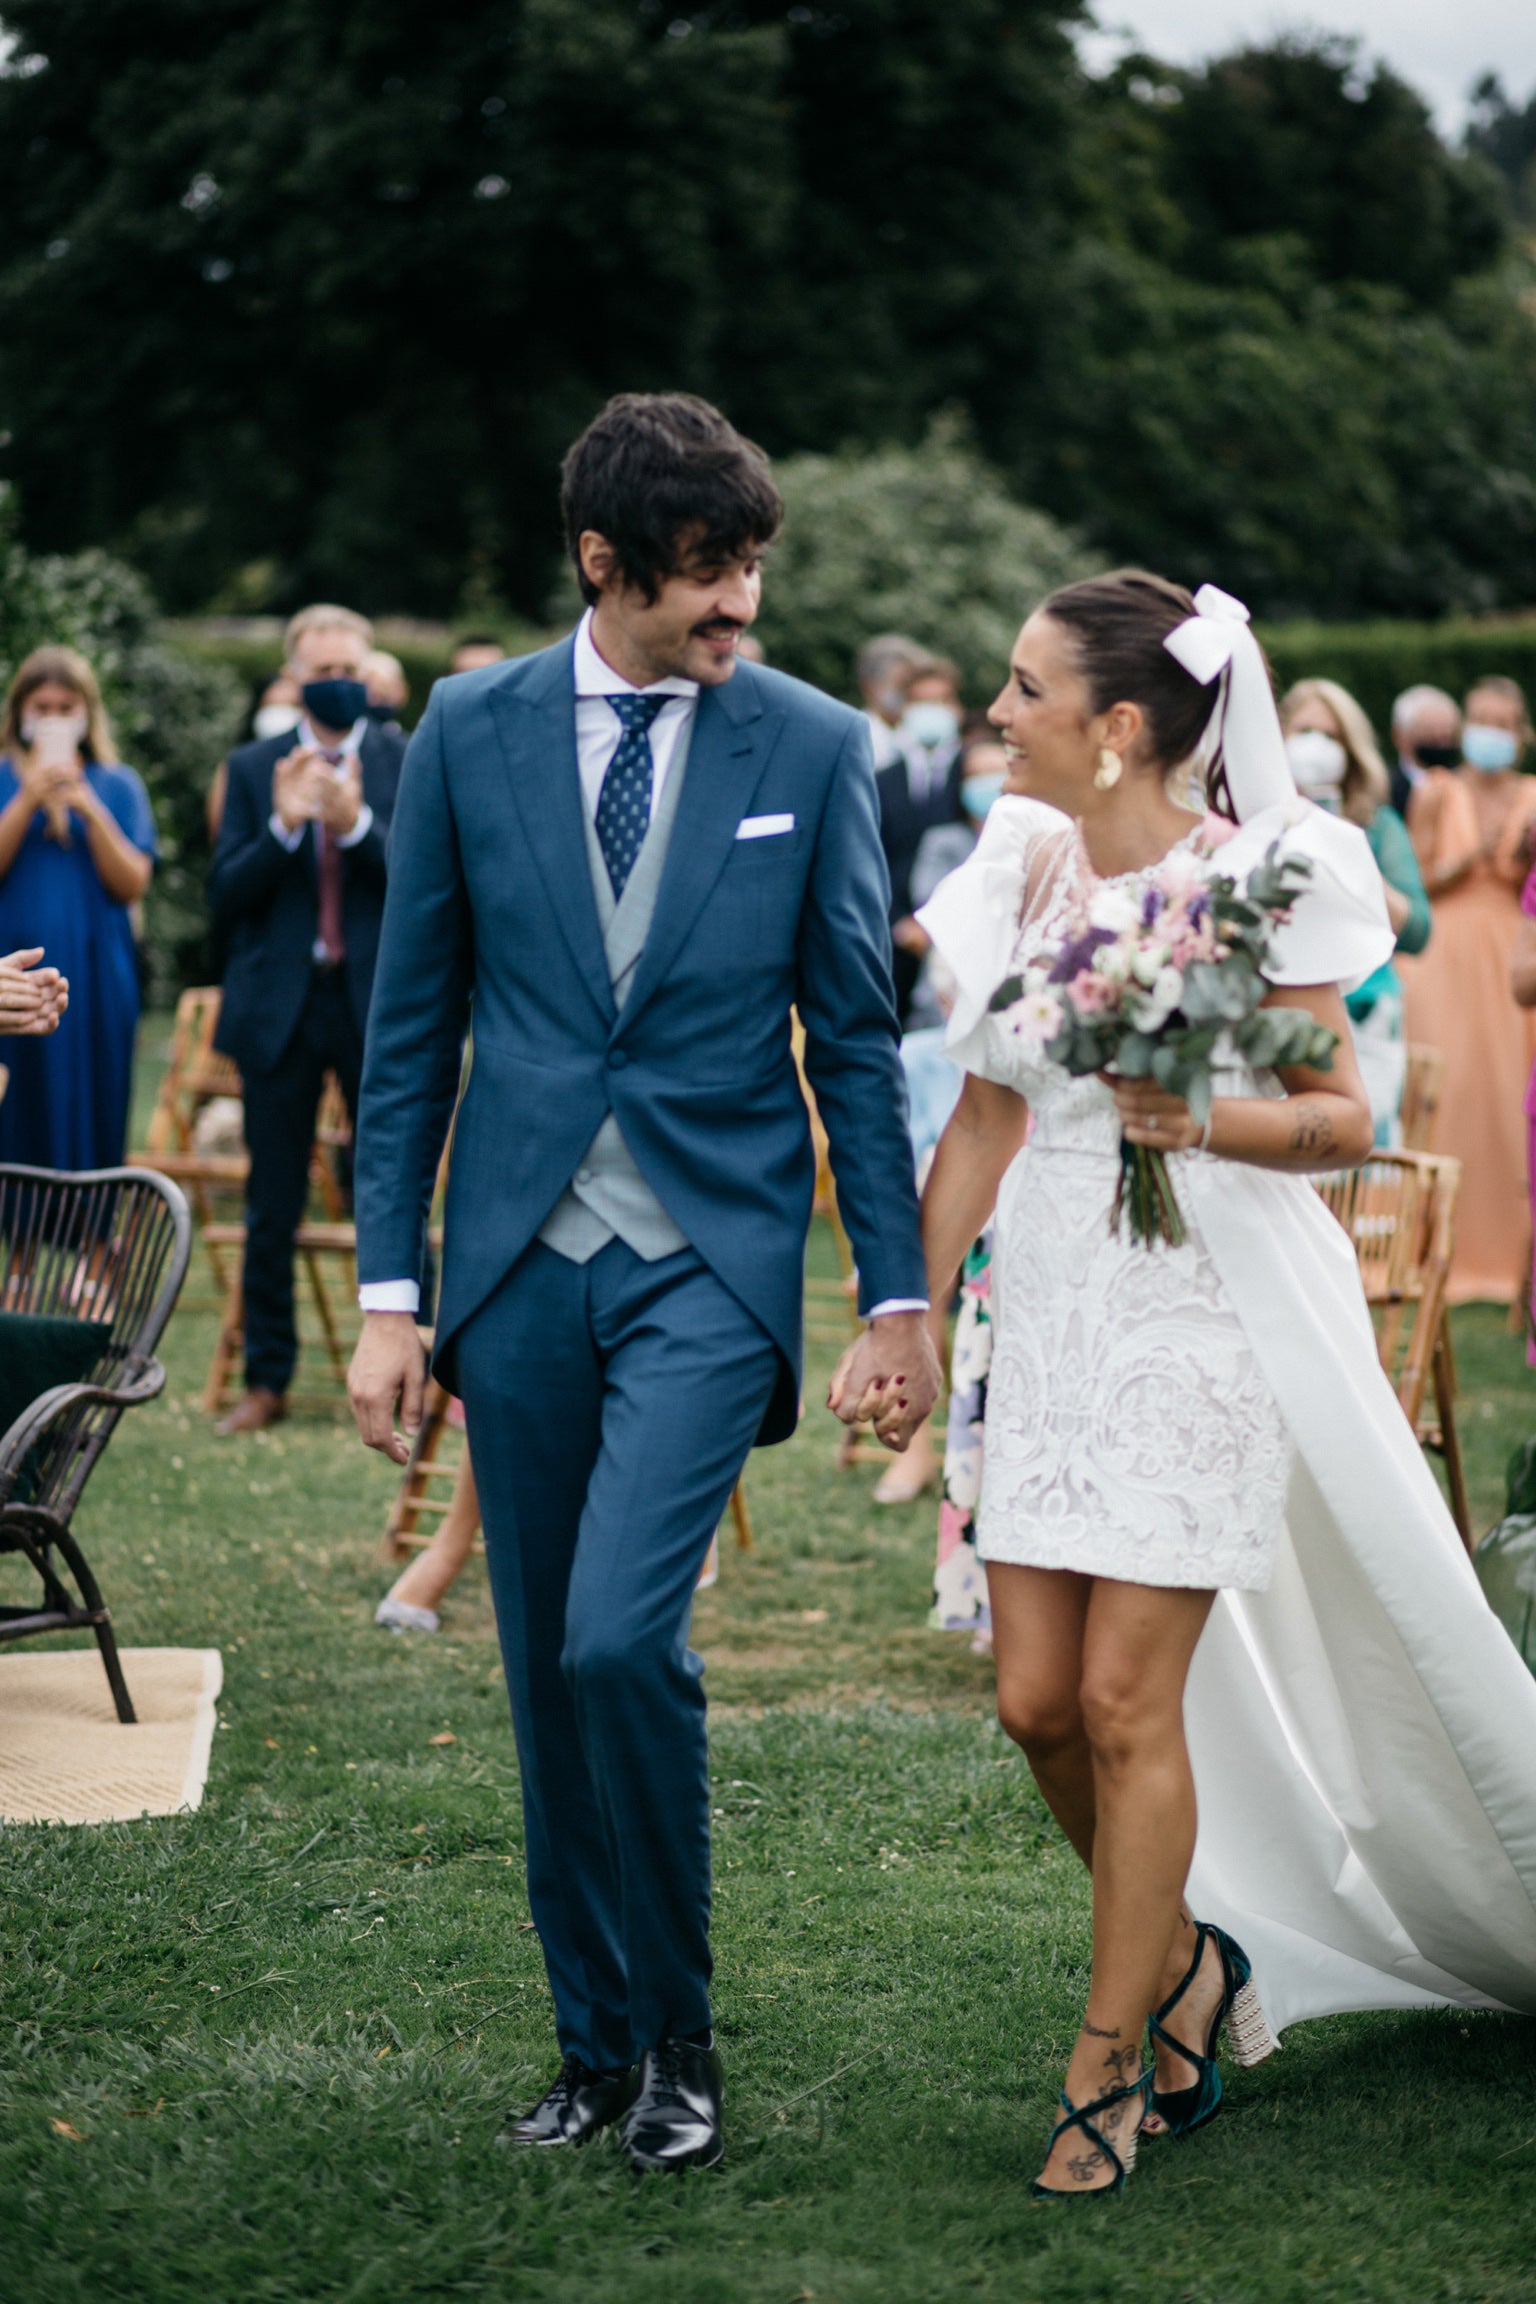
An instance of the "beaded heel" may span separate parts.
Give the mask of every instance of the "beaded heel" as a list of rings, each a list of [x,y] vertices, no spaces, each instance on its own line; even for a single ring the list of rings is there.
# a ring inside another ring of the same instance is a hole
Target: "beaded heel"
[[[1220,2032],[1225,2024],[1234,2060],[1246,2069],[1263,2062],[1277,2047],[1252,1980],[1251,1961],[1234,1939],[1213,1924],[1197,1923],[1195,1956],[1178,1987],[1152,2015],[1149,2026],[1154,2043],[1161,2042],[1196,2070],[1197,2078],[1187,2089],[1152,2093],[1151,2106],[1173,2136],[1189,2136],[1215,2118],[1223,2105],[1223,2086],[1216,2058]],[[1216,1944],[1223,1966],[1223,1998],[1211,2017],[1203,2054],[1171,2036],[1162,2021],[1174,2010],[1198,1973],[1208,1938]]]
[[[1052,2131],[1046,2161],[1059,2138],[1070,2129],[1079,2129],[1087,2142],[1113,2165],[1115,2172],[1110,2184],[1069,2191],[1045,2184],[1038,2178],[1031,2181],[1030,2194],[1036,2200],[1105,2199],[1122,2193],[1135,2162],[1140,2120],[1119,2151],[1093,2122],[1109,2107],[1139,2096],[1142,2100],[1142,2118],[1151,2099],[1153,2069],[1150,2065],[1135,2082],[1108,2092],[1085,2105],[1075,2108],[1063,2091],[1059,2098],[1065,2116]]]

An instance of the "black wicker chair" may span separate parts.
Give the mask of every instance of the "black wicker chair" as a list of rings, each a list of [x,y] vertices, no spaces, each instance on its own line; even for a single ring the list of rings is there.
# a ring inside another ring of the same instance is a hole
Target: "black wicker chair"
[[[166,1372],[154,1353],[185,1278],[192,1243],[188,1203],[176,1184],[151,1172],[129,1168],[71,1174],[0,1164],[0,1312],[94,1323],[102,1342],[84,1381],[54,1384],[39,1394],[0,1438],[0,1552],[22,1552],[42,1581],[39,1607],[0,1606],[0,1642],[54,1630],[87,1627],[95,1633],[120,1721],[135,1722],[107,1608],[70,1524],[84,1487],[125,1409],[148,1401],[162,1390]],[[63,1581],[67,1570],[78,1600]]]

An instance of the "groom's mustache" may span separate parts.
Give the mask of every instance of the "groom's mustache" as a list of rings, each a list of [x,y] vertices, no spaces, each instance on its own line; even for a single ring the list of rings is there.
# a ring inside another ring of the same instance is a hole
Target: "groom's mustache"
[[[704,637],[722,637],[738,635],[748,628],[744,621],[718,616],[695,625],[692,629],[694,635]]]

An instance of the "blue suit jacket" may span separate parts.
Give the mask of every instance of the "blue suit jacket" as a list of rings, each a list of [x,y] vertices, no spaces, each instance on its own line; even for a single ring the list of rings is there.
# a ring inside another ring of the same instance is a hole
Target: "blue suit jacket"
[[[290,733],[237,748],[229,755],[226,803],[209,876],[209,899],[216,929],[229,942],[216,1044],[246,1071],[259,1074],[277,1063],[289,1042],[310,988],[318,923],[318,860],[313,828],[307,826],[298,847],[291,853],[270,833],[272,770],[297,739]],[[346,981],[359,1031],[368,1014],[384,899],[386,842],[405,745],[400,733],[369,726],[359,751],[363,798],[373,809],[373,823],[363,840],[341,852]]]
[[[363,1077],[354,1180],[363,1282],[417,1274],[434,1174],[459,1081],[461,1042],[473,1002],[473,1065],[454,1133],[437,1333],[438,1371],[452,1384],[452,1339],[534,1238],[610,1108],[637,1165],[694,1248],[779,1345],[784,1370],[760,1438],[788,1438],[798,1410],[803,1255],[815,1173],[808,1121],[791,1051],[790,1004],[806,1024],[806,1064],[829,1135],[843,1216],[858,1260],[862,1305],[926,1293],[890,975],[886,883],[866,729],[860,716],[788,677],[748,664],[700,696],[684,783],[651,928],[622,1017],[616,1013],[590,878],[575,743],[573,647],[570,640],[532,656],[439,682],[406,758],[391,835],[389,884]],[[792,832],[738,840],[745,816],[792,815]]]

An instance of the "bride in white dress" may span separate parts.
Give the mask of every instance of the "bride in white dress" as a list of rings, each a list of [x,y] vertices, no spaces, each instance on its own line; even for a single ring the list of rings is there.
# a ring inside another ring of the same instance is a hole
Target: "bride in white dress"
[[[947,1046],[967,1076],[924,1195],[924,1223],[933,1301],[949,1301],[961,1258],[995,1207],[992,1370],[977,1537],[990,1585],[1001,1723],[1022,1746],[1057,1820],[1094,1877],[1092,1987],[1037,2192],[1068,2197],[1120,2188],[1142,2131],[1193,2132],[1220,2110],[1219,2031],[1242,2062],[1261,2061],[1290,2020],[1340,2009],[1445,2004],[1536,2008],[1536,1685],[1488,1609],[1436,1486],[1380,1368],[1351,1246],[1306,1179],[1367,1157],[1373,1133],[1339,994],[1391,951],[1392,935],[1364,837],[1295,796],[1263,659],[1238,603],[1130,571],[1065,588],[1027,620],[991,717],[1009,749],[1010,779],[972,858],[945,882],[920,919],[960,986]],[[1129,893],[1174,850],[1222,847],[1218,869],[1241,878],[1277,839],[1309,859],[1313,876],[1274,948],[1270,1002],[1302,1006],[1340,1035],[1332,1069],[1257,1078],[1236,1061],[1222,1076],[1207,1127],[1155,1083],[1072,1079],[988,1008],[996,986],[1058,940],[1071,907],[1112,883]],[[1169,1154],[1188,1244],[1150,1249],[1110,1233],[1120,1134]],[[1240,827],[1181,808],[1169,783],[1194,758],[1229,796]]]

